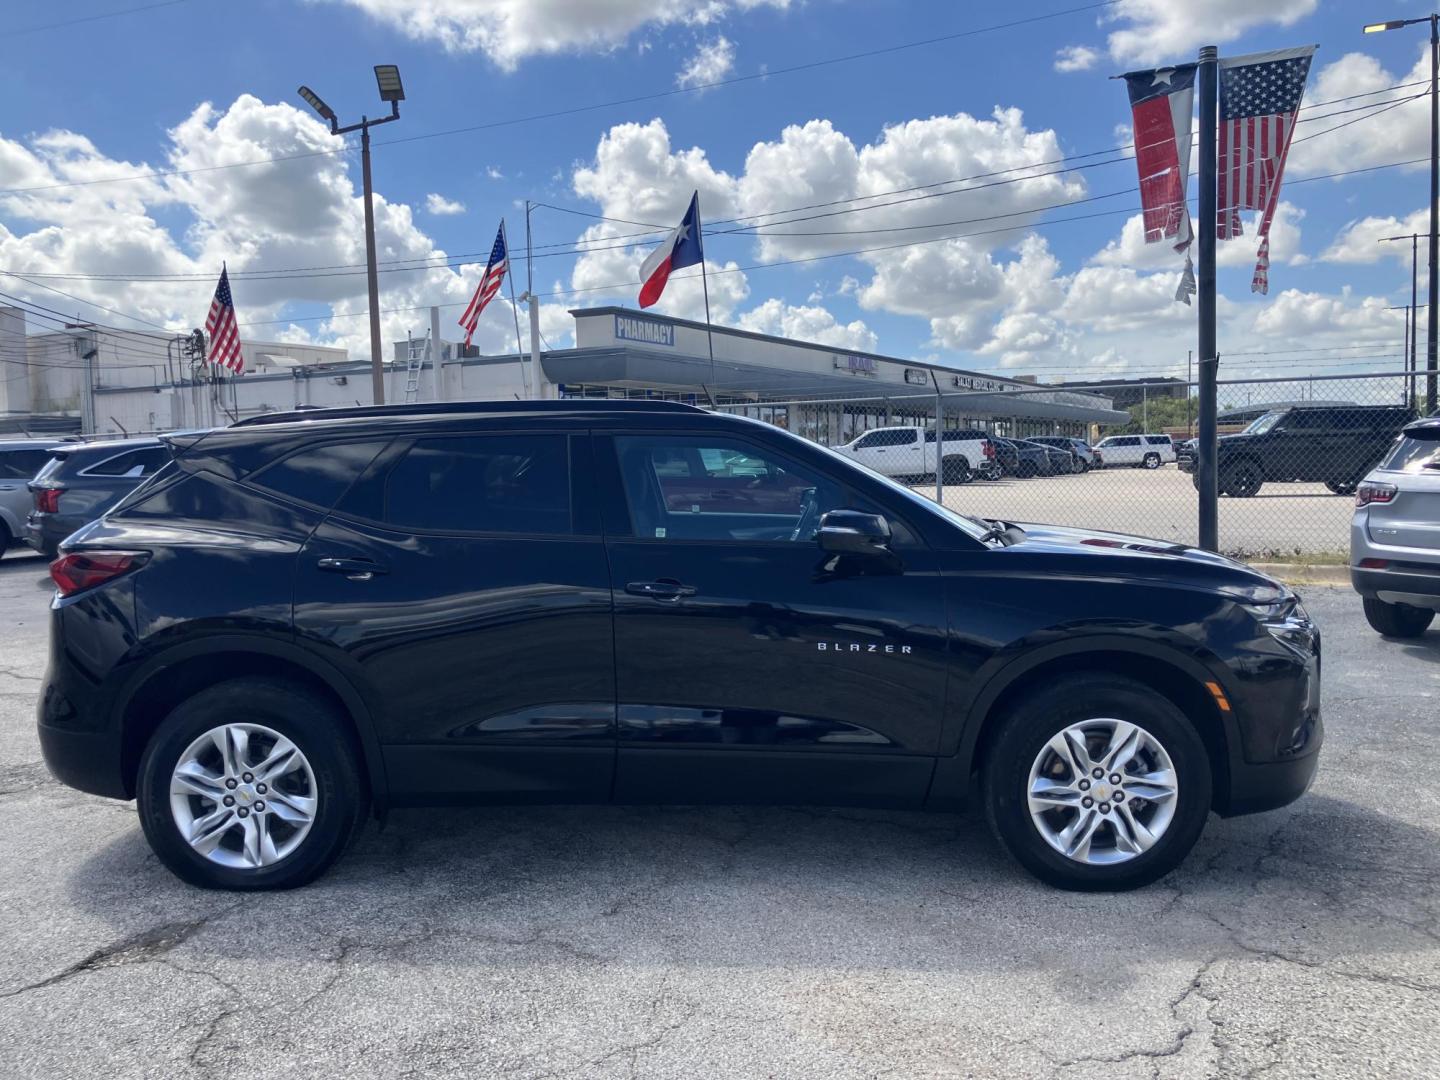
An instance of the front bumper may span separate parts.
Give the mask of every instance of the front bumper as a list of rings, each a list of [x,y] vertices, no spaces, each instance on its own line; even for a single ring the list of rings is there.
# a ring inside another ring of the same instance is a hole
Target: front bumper
[[[1309,788],[1318,769],[1320,746],[1323,740],[1323,726],[1317,713],[1310,742],[1313,749],[1301,757],[1270,763],[1232,765],[1228,795],[1215,807],[1222,816],[1236,816],[1272,810],[1295,801]]]

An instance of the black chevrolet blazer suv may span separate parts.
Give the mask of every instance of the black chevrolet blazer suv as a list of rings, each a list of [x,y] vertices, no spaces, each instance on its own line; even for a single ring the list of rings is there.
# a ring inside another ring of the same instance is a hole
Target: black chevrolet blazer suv
[[[1002,844],[1035,875],[1062,888],[1123,889],[1154,881],[1186,856],[1212,810],[1231,815],[1277,807],[1299,797],[1314,776],[1322,733],[1319,706],[1320,636],[1294,593],[1254,570],[1216,555],[1162,541],[961,516],[827,450],[763,423],[668,403],[583,400],[390,406],[277,414],[218,430],[169,436],[173,461],[109,512],[67,539],[50,571],[57,587],[38,731],[50,770],[79,790],[137,802],[142,826],[159,859],[188,882],[232,889],[284,888],[312,880],[340,854],[367,816],[403,806],[463,803],[794,803],[949,809],[978,802]]]

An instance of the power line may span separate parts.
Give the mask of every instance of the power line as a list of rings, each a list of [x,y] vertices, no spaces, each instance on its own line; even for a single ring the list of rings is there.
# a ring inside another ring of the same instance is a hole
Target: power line
[[[1120,0],[1101,0],[1048,13],[824,59],[693,85],[603,102],[588,104],[378,142],[377,146],[402,144],[530,123],[655,100],[660,100],[875,57],[987,34],[1114,6]],[[7,195],[187,175],[224,169],[250,167],[301,158],[342,154],[353,148],[347,146],[339,149],[281,156],[184,170],[158,170],[126,176],[11,189],[0,189],[0,195]]]
[[[155,10],[189,2],[189,0],[160,0],[156,2],[136,7],[122,9],[69,19],[58,22],[5,31],[6,38],[57,29]]]

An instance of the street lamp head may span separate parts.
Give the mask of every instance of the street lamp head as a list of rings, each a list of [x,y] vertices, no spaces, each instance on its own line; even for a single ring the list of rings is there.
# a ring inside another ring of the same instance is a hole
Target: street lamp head
[[[1367,34],[1402,28],[1408,24],[1408,20],[1393,20],[1391,21],[1369,24],[1363,28],[1363,32]]]
[[[379,94],[382,101],[394,103],[405,100],[405,95],[399,71],[397,65],[375,65],[374,70],[379,90]]]
[[[303,85],[297,89],[299,94],[321,118],[332,124],[338,121],[335,112],[316,94],[309,88]]]

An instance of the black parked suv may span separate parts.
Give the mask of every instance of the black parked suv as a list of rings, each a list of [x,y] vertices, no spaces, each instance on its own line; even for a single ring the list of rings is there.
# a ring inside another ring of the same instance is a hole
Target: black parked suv
[[[1271,410],[1252,422],[1243,432],[1217,438],[1217,486],[1220,494],[1244,498],[1257,494],[1265,482],[1321,482],[1335,494],[1352,496],[1365,475],[1378,463],[1404,426],[1416,417],[1413,410],[1403,405],[1366,406],[1358,405],[1298,405]],[[1177,447],[1177,465],[1182,471],[1197,472],[1196,442],[1191,439]]]
[[[1146,884],[1175,867],[1195,842],[1210,810],[1233,815],[1287,804],[1309,786],[1320,745],[1320,637],[1293,592],[1240,563],[1161,541],[963,517],[825,449],[763,423],[670,403],[577,400],[381,407],[289,414],[169,439],[175,462],[67,542],[55,564],[51,651],[37,722],[46,760],[58,779],[85,791],[138,802],[141,825],[160,860],[193,884],[243,889],[290,887],[312,879],[336,858],[369,812],[420,804],[469,802],[790,803],[952,809],[976,793],[1000,841],[1033,873],[1064,888],[1119,889]]]

